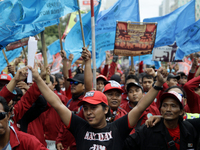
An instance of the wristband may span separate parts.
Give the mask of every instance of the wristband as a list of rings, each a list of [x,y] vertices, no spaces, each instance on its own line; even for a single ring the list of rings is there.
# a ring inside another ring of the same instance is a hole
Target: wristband
[[[163,86],[160,87],[160,86],[153,85],[153,88],[156,90],[162,90],[163,88]]]

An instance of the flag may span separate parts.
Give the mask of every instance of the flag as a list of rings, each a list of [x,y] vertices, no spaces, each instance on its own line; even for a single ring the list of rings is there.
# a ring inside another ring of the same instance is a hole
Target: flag
[[[20,40],[27,37],[36,35],[43,31],[45,28],[46,27],[57,24],[59,24],[59,19],[55,19],[51,21],[47,21],[38,23],[23,25],[22,26],[21,24],[19,29],[17,25],[18,31],[18,32],[10,34],[8,34],[6,38],[3,40],[1,41],[0,39],[0,49],[4,48],[6,46],[10,43]],[[1,32],[0,34],[1,36]]]
[[[200,51],[200,20],[198,20],[198,21],[186,28],[176,35],[176,41],[179,48],[178,49],[176,53],[175,59],[183,59],[184,56]]]
[[[21,26],[15,24],[15,21],[20,19],[20,12],[24,13],[23,12],[21,8],[21,5],[18,4],[17,0],[7,0],[5,1],[1,1],[0,4],[0,41],[1,41],[7,38],[7,37],[12,35],[21,31]],[[19,11],[16,11],[17,10]]]
[[[12,35],[11,35],[5,39],[1,41],[0,42],[0,49],[4,48],[5,47],[10,43],[14,42],[27,37],[36,35],[43,31],[45,28],[44,29],[43,24],[39,23],[35,24],[23,25],[22,24],[21,29],[19,32]]]
[[[169,45],[173,44],[175,40],[175,35],[177,34],[184,29],[195,22],[195,0],[191,0],[191,1],[181,7],[180,7],[174,11],[164,16],[152,18],[144,19],[143,22],[156,22],[158,23],[157,28],[156,38],[154,47],[158,47],[162,46]]]
[[[21,9],[21,10],[20,14],[21,16],[15,20],[16,24],[29,24],[38,22],[49,21],[60,18],[61,17],[67,14],[78,10],[78,5],[77,0],[34,0],[28,1],[24,0],[22,1],[18,1],[18,3]],[[19,9],[18,9],[14,11],[19,11]]]
[[[96,45],[96,51],[102,51],[113,50],[114,48],[115,39],[116,25],[116,21],[127,21],[138,22],[140,21],[139,10],[139,4],[138,0],[118,0],[115,4],[108,9],[100,12],[97,19],[95,27]],[[90,48],[91,50],[91,45]]]
[[[82,50],[83,44],[81,31],[80,22],[79,20],[73,27],[66,37],[65,40],[65,49],[68,57],[70,53],[74,55],[74,60],[73,58],[72,64],[78,59],[80,58]],[[85,38],[85,42],[86,46],[90,44],[91,34],[91,10],[90,12],[83,16],[82,21],[84,33]],[[94,8],[94,13],[96,19],[101,5],[101,0],[98,5]]]
[[[47,50],[48,49],[50,54],[53,55],[54,55],[61,51],[60,40],[59,39],[57,40],[51,44],[52,45],[47,46]],[[63,46],[64,48],[64,42],[62,42]]]
[[[68,19],[66,27],[62,37],[62,39],[67,35],[72,28],[76,23],[77,21],[77,17],[76,16],[77,12],[73,12],[75,13],[71,13]]]
[[[21,52],[22,52],[22,47],[21,47],[19,48],[18,48],[14,50],[9,51],[7,52],[5,51],[7,58],[9,62],[9,63],[15,59],[15,58],[19,57]],[[5,59],[2,51],[0,51],[0,73],[7,65],[7,63]]]
[[[140,61],[143,61],[145,63],[143,64],[153,65],[154,63],[154,61],[152,61],[152,54],[147,54],[149,55],[134,56],[133,58],[134,64],[136,64]],[[129,65],[131,65],[131,57],[129,57]]]

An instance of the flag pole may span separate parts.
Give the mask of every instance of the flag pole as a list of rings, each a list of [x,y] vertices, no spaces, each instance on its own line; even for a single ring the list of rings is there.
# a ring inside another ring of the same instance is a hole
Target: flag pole
[[[77,0],[78,5],[79,9],[78,11],[79,13],[80,26],[81,26],[82,37],[83,43],[83,47],[85,47],[85,41],[83,28],[82,21],[81,12],[80,11],[79,0]]]
[[[9,62],[5,53],[4,49],[2,49],[3,54],[5,59],[7,63],[8,66],[9,64]]]
[[[58,30],[60,43],[61,50],[63,50],[62,39],[61,35],[61,31],[60,22],[58,25]]]
[[[94,10],[94,1],[92,0],[90,0],[91,6],[91,20],[92,34],[92,56],[93,60],[92,58],[93,68],[93,87],[96,91],[96,59],[95,44],[95,25]]]
[[[133,56],[131,56],[131,71],[134,71],[134,63]]]
[[[46,47],[45,42],[44,31],[42,31],[41,34],[42,50],[42,51],[44,59],[44,66],[46,70],[46,82],[47,84],[50,83],[50,78],[48,74],[47,73],[48,69],[46,69],[48,64],[47,59]]]
[[[24,47],[25,46],[22,46],[25,59],[25,65],[27,65],[27,58],[26,51]]]

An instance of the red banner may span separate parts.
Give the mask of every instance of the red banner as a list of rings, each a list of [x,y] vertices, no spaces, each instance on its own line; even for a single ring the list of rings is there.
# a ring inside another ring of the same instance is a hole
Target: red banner
[[[151,53],[154,46],[155,39],[156,35],[156,31],[157,27],[156,23],[149,23],[142,25],[141,25],[137,23],[130,23],[118,22],[117,24],[115,41],[115,45],[114,52],[116,55],[125,56],[134,56],[150,54]]]

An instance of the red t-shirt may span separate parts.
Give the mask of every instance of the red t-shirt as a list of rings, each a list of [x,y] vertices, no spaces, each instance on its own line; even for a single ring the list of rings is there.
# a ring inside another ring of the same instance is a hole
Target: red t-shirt
[[[180,150],[180,128],[178,124],[177,127],[175,129],[171,129],[167,128],[171,137],[172,137],[174,142],[175,142],[175,147],[176,145],[177,150]]]

